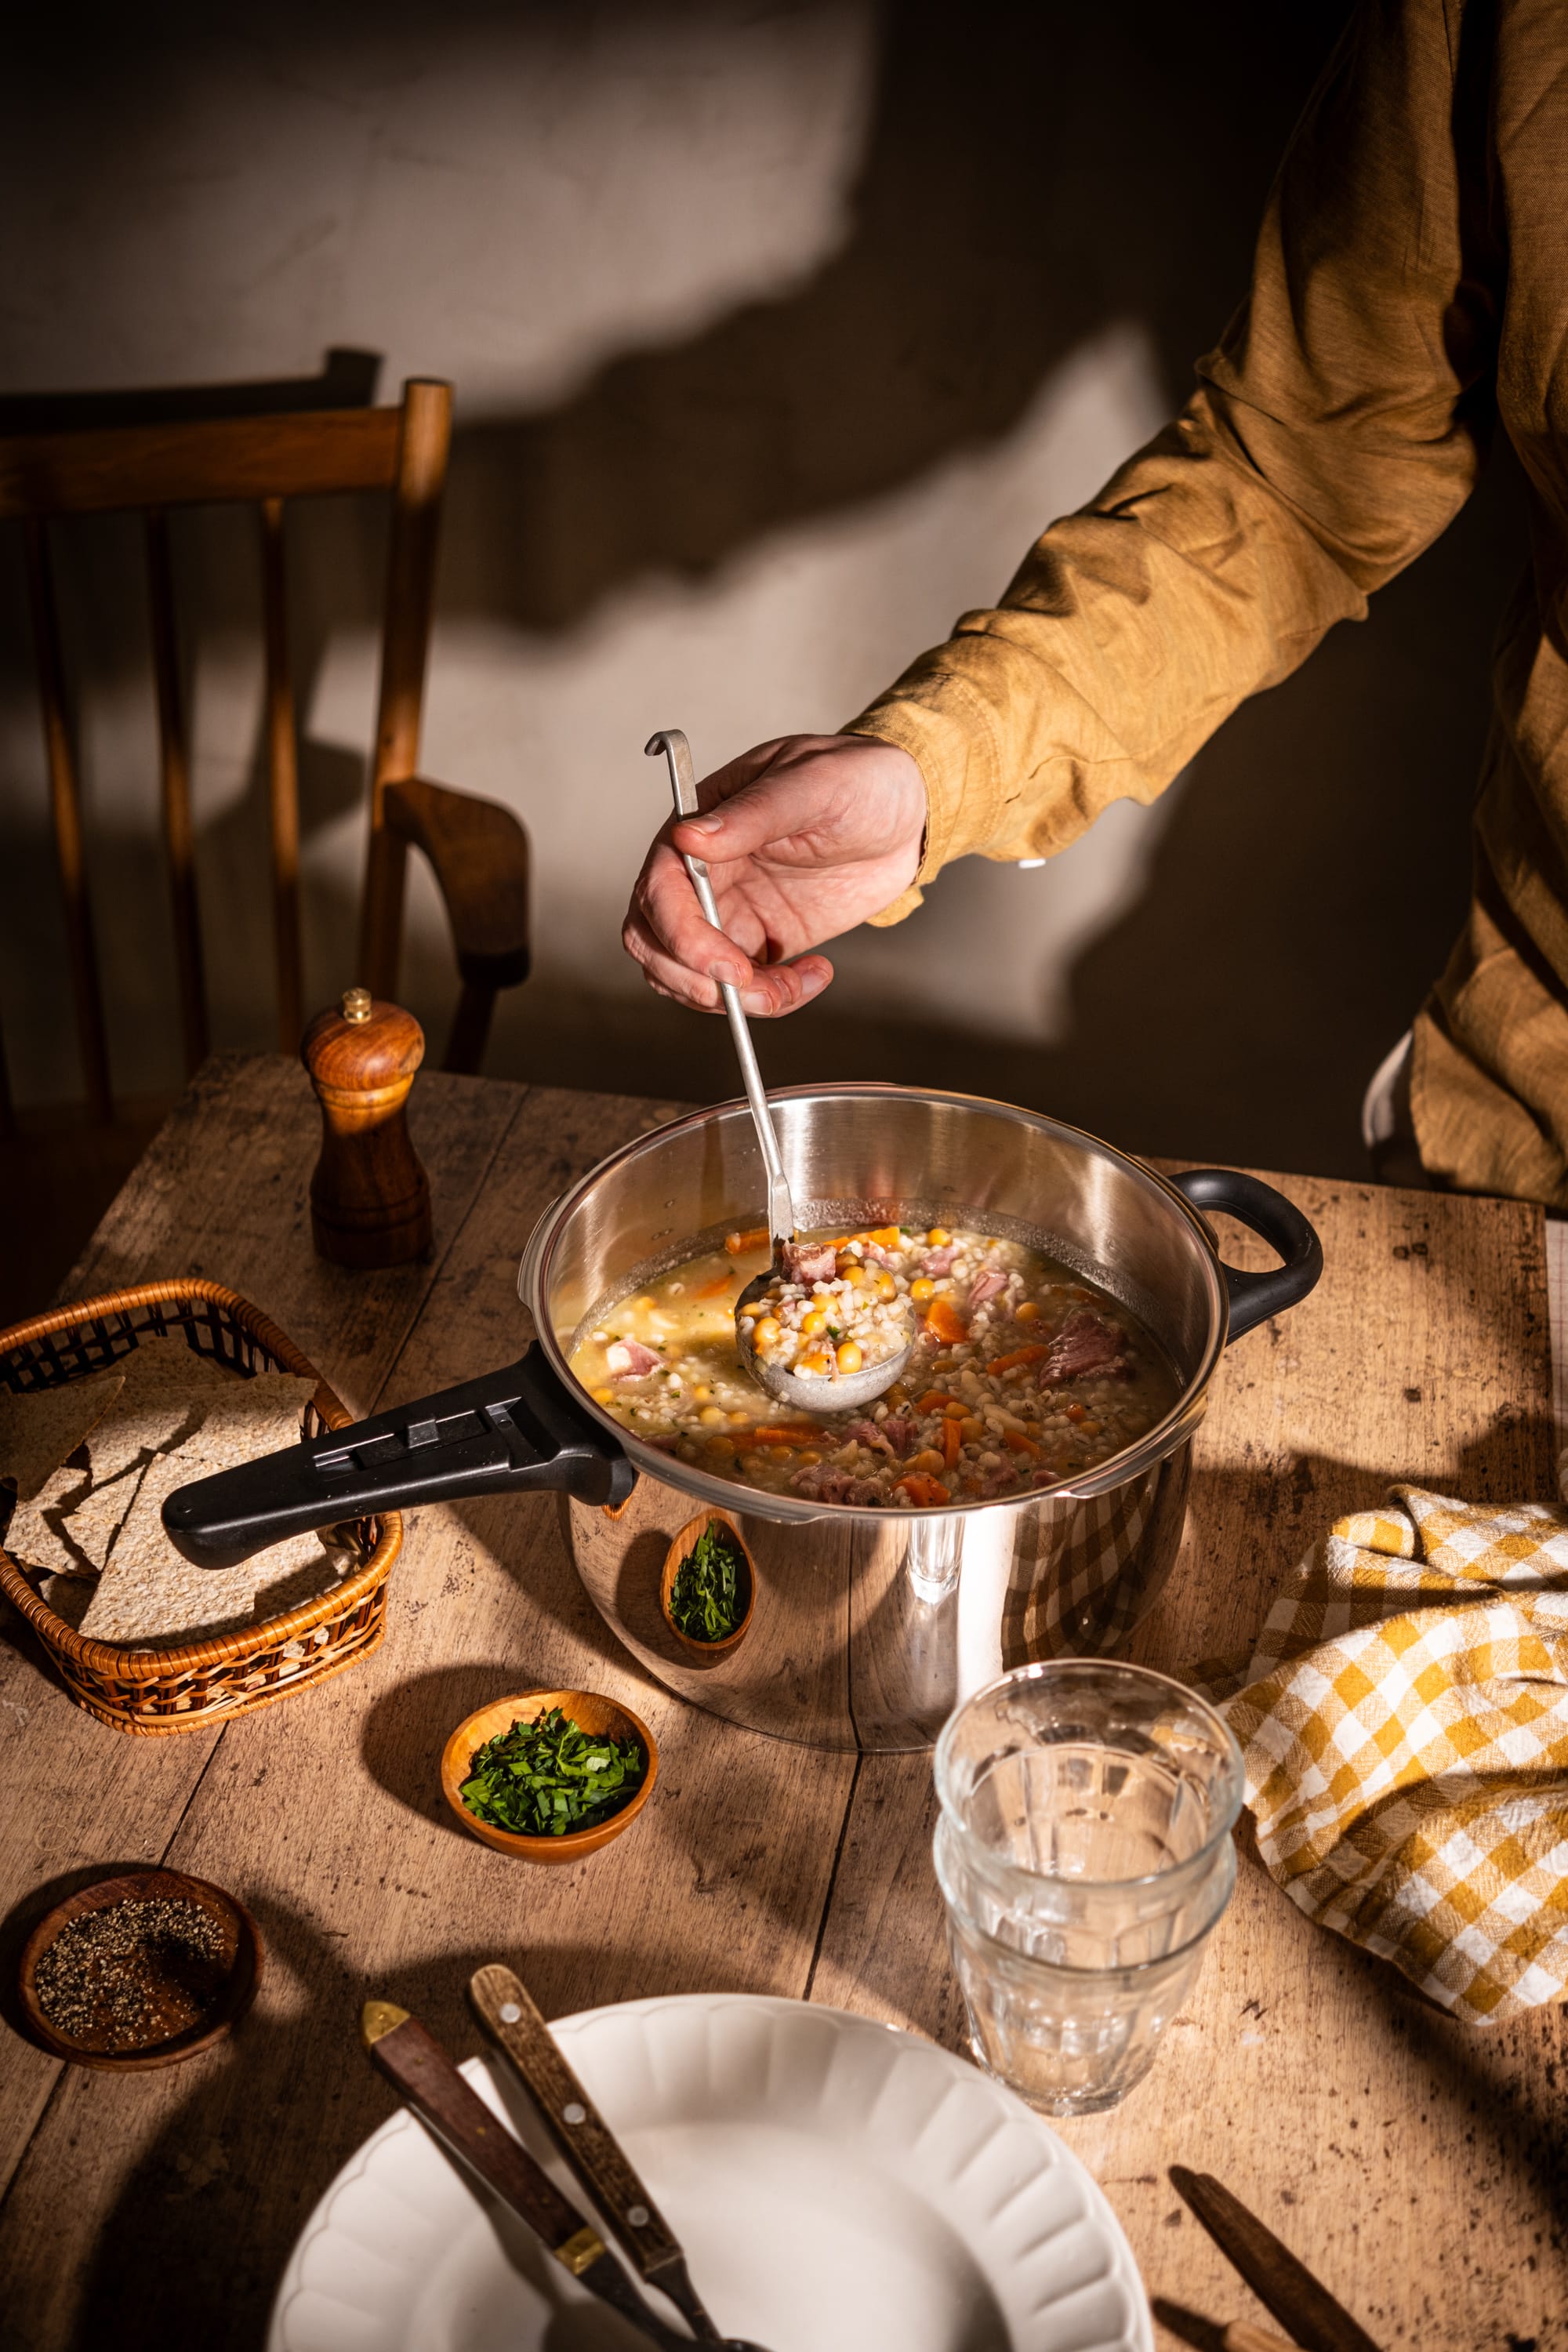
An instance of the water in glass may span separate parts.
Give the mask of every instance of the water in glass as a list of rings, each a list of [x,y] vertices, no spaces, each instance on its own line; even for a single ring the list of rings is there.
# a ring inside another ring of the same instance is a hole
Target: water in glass
[[[1142,1668],[1094,1661],[1061,1661],[1022,1668],[979,1690],[951,1717],[938,1745],[935,1770],[941,1807],[934,1857],[976,2058],[1032,2104],[1050,2114],[1086,2112],[1113,2105],[1142,2077],[1196,1976],[1207,1938],[1228,1901],[1237,1867],[1230,1833],[1243,1794],[1241,1755],[1224,1720],[1180,1684]]]

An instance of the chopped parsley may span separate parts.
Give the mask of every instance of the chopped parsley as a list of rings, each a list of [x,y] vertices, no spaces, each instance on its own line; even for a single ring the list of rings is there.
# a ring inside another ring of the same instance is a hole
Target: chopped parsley
[[[646,1759],[637,1740],[586,1732],[558,1707],[550,1707],[531,1722],[519,1719],[474,1752],[460,1793],[466,1806],[479,1819],[517,1835],[558,1835],[599,1825],[631,1800],[646,1775]]]
[[[745,1565],[739,1545],[724,1527],[710,1521],[678,1570],[670,1594],[669,1613],[677,1628],[690,1639],[706,1642],[721,1642],[733,1633],[744,1612],[740,1582]]]

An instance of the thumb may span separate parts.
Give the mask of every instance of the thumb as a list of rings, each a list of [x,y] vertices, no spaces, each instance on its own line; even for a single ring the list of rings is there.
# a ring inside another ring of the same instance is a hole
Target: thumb
[[[671,836],[678,850],[708,859],[731,861],[752,855],[820,821],[831,798],[819,773],[814,780],[809,768],[763,775],[743,785],[721,803],[675,825]]]

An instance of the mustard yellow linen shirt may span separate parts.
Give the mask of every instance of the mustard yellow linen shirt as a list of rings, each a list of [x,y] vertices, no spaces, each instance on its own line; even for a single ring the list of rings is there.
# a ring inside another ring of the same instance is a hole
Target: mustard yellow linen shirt
[[[908,750],[922,769],[930,807],[918,887],[878,919],[898,920],[945,862],[970,852],[1006,860],[1059,851],[1117,797],[1152,801],[1243,698],[1292,672],[1336,620],[1364,617],[1368,594],[1419,555],[1452,520],[1474,484],[1493,423],[1500,418],[1529,478],[1531,560],[1503,617],[1494,655],[1492,719],[1476,810],[1474,899],[1466,929],[1415,1023],[1411,1101],[1422,1160],[1440,1182],[1568,1206],[1568,0],[1364,0],[1340,41],[1282,164],[1259,236],[1251,289],[1180,417],[1125,465],[1091,505],[1045,531],[994,610],[971,612],[852,725]]]

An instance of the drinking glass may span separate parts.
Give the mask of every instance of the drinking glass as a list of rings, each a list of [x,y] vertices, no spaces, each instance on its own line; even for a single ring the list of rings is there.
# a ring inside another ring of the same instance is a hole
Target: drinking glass
[[[1187,1995],[1234,1885],[1237,1863],[1230,1834],[1244,1792],[1242,1756],[1227,1726],[1213,1709],[1173,1679],[1134,1666],[1086,1659],[1025,1665],[980,1689],[951,1716],[936,1747],[935,1777],[941,1809],[933,1853],[975,2058],[1036,2107],[1055,2116],[1090,2112],[1115,2105],[1149,2070],[1163,2031]]]

